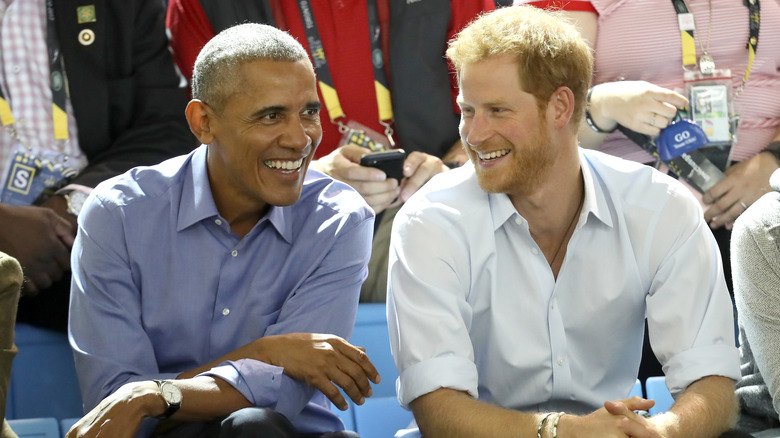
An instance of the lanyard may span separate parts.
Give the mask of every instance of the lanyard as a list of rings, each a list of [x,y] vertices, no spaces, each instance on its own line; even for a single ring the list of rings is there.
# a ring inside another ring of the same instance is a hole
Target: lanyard
[[[50,72],[50,86],[52,94],[52,112],[55,141],[64,141],[68,139],[68,130],[67,115],[65,111],[65,104],[67,97],[67,86],[65,79],[64,61],[56,34],[54,21],[53,0],[46,0],[46,33]],[[13,126],[15,121],[10,107],[0,87],[0,121],[15,140],[20,141]]]
[[[696,53],[694,38],[694,26],[692,14],[690,14],[684,0],[671,0],[676,12],[678,16],[678,22],[681,34],[681,39],[684,67],[692,66],[697,64]],[[760,25],[760,4],[759,0],[744,0],[744,4],[749,10],[749,37],[746,46],[749,56],[748,65],[739,88],[739,92],[744,87],[748,80],[756,54]]]
[[[346,132],[348,128],[344,124],[341,119],[346,117],[342,108],[334,85],[322,42],[311,7],[311,0],[298,0],[298,6],[303,22],[310,53],[318,79],[318,84],[332,123],[337,124],[341,132]],[[392,144],[392,136],[393,132],[391,125],[393,118],[392,107],[388,79],[383,67],[382,56],[380,26],[376,0],[367,0],[368,18],[375,91],[380,122],[385,128],[385,134]]]

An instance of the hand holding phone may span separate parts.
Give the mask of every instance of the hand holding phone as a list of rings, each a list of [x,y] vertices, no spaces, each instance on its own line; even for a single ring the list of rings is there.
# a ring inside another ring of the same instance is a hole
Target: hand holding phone
[[[395,149],[393,150],[369,153],[363,156],[360,161],[360,166],[373,167],[383,171],[387,176],[387,178],[394,178],[400,182],[403,178],[403,167],[406,156],[404,149]]]

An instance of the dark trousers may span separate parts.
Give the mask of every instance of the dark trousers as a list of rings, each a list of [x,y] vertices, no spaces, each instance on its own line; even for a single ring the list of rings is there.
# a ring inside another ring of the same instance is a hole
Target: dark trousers
[[[321,434],[299,434],[286,417],[271,409],[264,408],[248,407],[237,411],[222,419],[206,422],[187,422],[166,433],[157,436],[163,438],[360,438],[355,432],[347,431],[332,432]]]

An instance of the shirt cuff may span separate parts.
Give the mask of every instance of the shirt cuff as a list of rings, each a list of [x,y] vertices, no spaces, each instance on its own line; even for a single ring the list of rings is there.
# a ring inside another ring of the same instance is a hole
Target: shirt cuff
[[[465,358],[457,356],[442,356],[419,362],[409,367],[401,373],[397,385],[398,401],[404,408],[409,409],[409,403],[417,398],[440,388],[448,388],[468,392],[474,399],[478,398],[478,373],[475,363]]]
[[[243,359],[236,361],[227,361],[205,372],[200,374],[219,378],[227,382],[237,390],[253,405],[259,407],[266,407],[275,409],[281,392],[283,368],[271,365],[253,359]]]
[[[692,383],[704,377],[714,375],[727,377],[737,381],[741,380],[741,375],[738,349],[733,346],[722,344],[720,345],[711,345],[693,348],[674,355],[663,367],[666,378],[666,384],[671,393],[676,395],[682,392]]]

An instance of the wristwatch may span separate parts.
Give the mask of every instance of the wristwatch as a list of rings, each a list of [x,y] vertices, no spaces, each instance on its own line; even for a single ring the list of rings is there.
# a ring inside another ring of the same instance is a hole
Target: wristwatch
[[[182,392],[171,380],[155,380],[154,381],[158,386],[158,391],[167,405],[166,411],[162,415],[155,417],[159,419],[167,419],[173,415],[181,407],[182,399]]]
[[[87,194],[81,191],[77,190],[73,190],[68,192],[63,195],[67,203],[67,212],[72,215],[78,216],[88,196]]]

